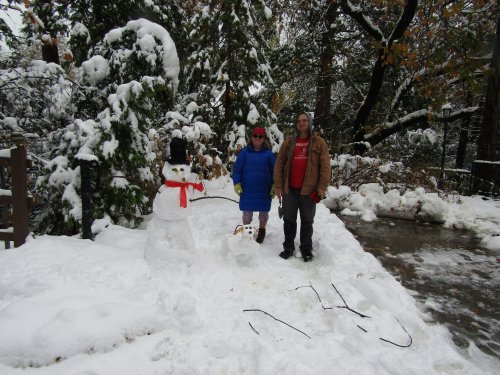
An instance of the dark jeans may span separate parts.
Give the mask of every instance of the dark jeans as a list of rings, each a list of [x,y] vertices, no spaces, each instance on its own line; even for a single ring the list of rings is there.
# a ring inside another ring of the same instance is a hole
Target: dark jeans
[[[283,194],[282,203],[284,218],[284,230],[285,240],[283,244],[284,250],[293,251],[295,250],[294,241],[297,230],[297,211],[300,212],[301,225],[300,230],[300,247],[301,253],[310,253],[312,249],[313,222],[316,210],[316,204],[310,196],[300,194],[300,189],[290,189],[288,194]]]

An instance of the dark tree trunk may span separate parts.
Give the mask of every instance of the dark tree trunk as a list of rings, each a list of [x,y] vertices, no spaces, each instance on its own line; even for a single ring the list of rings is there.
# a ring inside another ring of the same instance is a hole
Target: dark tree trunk
[[[480,160],[494,161],[499,159],[495,149],[498,126],[500,105],[500,14],[497,19],[496,32],[496,36],[491,63],[490,72],[488,76],[483,121],[480,135],[478,141],[478,151],[477,158]],[[496,1],[500,4],[500,0]]]
[[[49,28],[43,31],[50,35],[50,41],[42,41],[42,58],[45,62],[49,63],[53,63],[60,64],[59,55],[58,50],[57,37],[56,33]],[[49,8],[48,12],[52,13],[53,12],[51,0],[41,0],[40,3],[45,5],[45,7]],[[48,19],[42,19],[45,25],[49,25]]]
[[[469,138],[469,130],[471,126],[471,115],[465,117],[460,120],[460,131],[456,157],[455,162],[455,168],[459,169],[463,169],[464,167],[466,152],[467,147]],[[472,102],[472,96],[470,92],[466,95],[465,104],[466,107],[471,107],[473,103]]]
[[[51,41],[49,42],[44,42],[42,46],[42,58],[45,62],[49,63],[53,63],[60,64],[60,62],[57,41],[57,37],[55,36],[51,36]]]
[[[373,67],[369,90],[365,98],[356,115],[353,126],[353,135],[352,139],[355,144],[354,149],[355,153],[362,154],[366,149],[366,145],[362,144],[366,132],[364,128],[372,110],[378,101],[378,96],[383,85],[385,71],[388,66],[386,59],[386,50],[390,49],[395,41],[404,35],[405,30],[408,28],[415,15],[418,3],[418,0],[406,0],[402,15],[395,26],[387,42],[384,41],[385,37],[377,30],[364,18],[364,14],[360,8],[352,8],[348,6],[348,0],[342,0],[340,4],[344,13],[350,16],[369,34],[377,40],[381,42],[382,46],[378,51],[377,58]]]
[[[458,169],[463,169],[465,160],[467,144],[468,144],[468,134],[470,126],[471,117],[469,116],[461,120],[459,140],[456,157],[455,166]]]
[[[334,36],[330,25],[334,22],[337,14],[338,5],[335,1],[329,0],[325,0],[327,9],[324,20],[324,31],[321,36],[320,70],[317,77],[317,89],[315,111],[315,128],[319,128],[319,131],[324,133],[331,129],[331,95],[333,79],[332,70],[332,61],[333,57],[332,44]]]

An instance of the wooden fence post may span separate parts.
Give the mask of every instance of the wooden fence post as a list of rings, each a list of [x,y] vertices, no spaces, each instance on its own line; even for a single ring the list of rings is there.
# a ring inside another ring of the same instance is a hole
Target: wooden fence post
[[[18,247],[25,243],[26,238],[29,234],[28,221],[29,214],[28,197],[27,163],[27,154],[25,146],[19,146],[11,150],[12,170],[12,194],[14,237],[14,246]]]
[[[10,149],[10,157],[0,157],[1,164],[11,164],[12,187],[11,194],[0,196],[0,202],[3,204],[12,204],[13,208],[13,228],[0,231],[0,240],[9,241],[14,241],[14,246],[18,247],[24,244],[29,232],[28,222],[29,212],[28,183],[26,168],[30,166],[27,159],[27,154],[25,146],[19,145],[16,148]]]

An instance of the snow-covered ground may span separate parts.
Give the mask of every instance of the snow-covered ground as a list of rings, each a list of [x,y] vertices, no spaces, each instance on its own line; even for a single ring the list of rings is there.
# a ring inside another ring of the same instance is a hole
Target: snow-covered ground
[[[109,225],[93,241],[64,237],[40,236],[20,248],[0,251],[0,374],[94,375],[231,374],[403,374],[498,374],[499,363],[471,345],[466,359],[453,344],[449,332],[441,326],[426,324],[413,298],[381,265],[372,255],[365,252],[339,219],[322,204],[318,205],[314,236],[315,260],[309,264],[296,257],[286,261],[278,257],[283,238],[281,221],[274,200],[265,243],[261,245],[232,233],[241,218],[236,203],[220,199],[205,199],[191,203],[191,211],[182,235],[191,235],[194,247],[174,252],[168,246],[171,237],[160,238],[151,230],[134,230]],[[208,186],[208,195],[235,197],[229,184],[224,187]],[[148,253],[148,247],[160,248],[165,243],[164,254]]]

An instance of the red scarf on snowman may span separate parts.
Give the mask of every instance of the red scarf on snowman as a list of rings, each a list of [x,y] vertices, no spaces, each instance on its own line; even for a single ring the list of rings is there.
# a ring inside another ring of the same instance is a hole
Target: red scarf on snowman
[[[203,191],[203,186],[202,182],[197,183],[187,182],[169,180],[165,180],[165,185],[168,187],[179,187],[180,189],[180,207],[185,208],[187,208],[187,197],[186,188],[190,186],[199,191]]]

